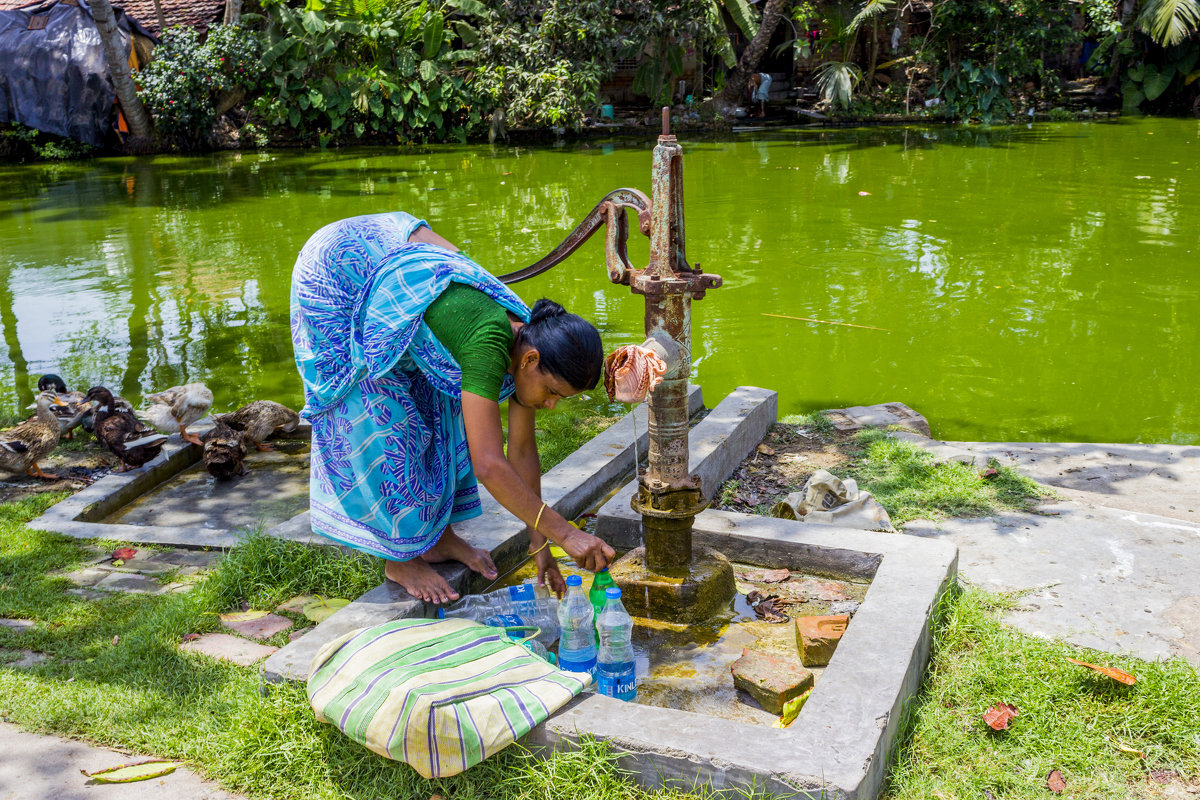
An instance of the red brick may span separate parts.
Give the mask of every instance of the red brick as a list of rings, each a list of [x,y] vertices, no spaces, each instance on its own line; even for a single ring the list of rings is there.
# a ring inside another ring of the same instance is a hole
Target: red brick
[[[731,667],[735,686],[747,692],[768,712],[777,715],[781,714],[783,704],[800,695],[813,686],[814,680],[812,673],[791,659],[745,648],[741,656]]]
[[[808,667],[827,665],[848,625],[850,619],[849,615],[832,615],[830,616],[801,616],[794,619],[797,652],[803,664]]]

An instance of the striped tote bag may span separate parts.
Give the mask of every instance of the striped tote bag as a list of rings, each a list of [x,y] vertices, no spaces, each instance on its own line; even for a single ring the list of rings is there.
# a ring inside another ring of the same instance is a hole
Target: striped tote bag
[[[312,660],[307,686],[308,698],[318,719],[334,725],[350,738],[382,756],[407,763],[425,778],[457,775],[520,738],[586,687],[587,675],[563,672],[506,637],[503,630],[460,619],[403,619],[349,633],[325,645]]]

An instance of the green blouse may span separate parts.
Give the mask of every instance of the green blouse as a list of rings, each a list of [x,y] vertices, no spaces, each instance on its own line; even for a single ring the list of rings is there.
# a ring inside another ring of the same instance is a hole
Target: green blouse
[[[503,378],[511,363],[510,352],[515,338],[506,310],[482,292],[468,285],[452,282],[425,311],[424,320],[434,334],[456,360],[462,369],[462,390],[498,401]]]

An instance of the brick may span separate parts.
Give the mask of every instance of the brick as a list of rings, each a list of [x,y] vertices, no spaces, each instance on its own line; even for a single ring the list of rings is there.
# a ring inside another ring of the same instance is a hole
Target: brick
[[[844,614],[825,616],[799,616],[794,621],[797,651],[803,664],[808,667],[825,665],[829,663],[838,644],[848,625],[850,617]]]
[[[230,622],[222,620],[222,626],[242,636],[263,640],[268,639],[278,633],[292,628],[294,623],[290,619],[274,614],[269,614],[256,619]]]
[[[229,634],[211,633],[180,645],[181,650],[198,653],[243,666],[250,666],[275,652],[279,648],[257,644]]]
[[[815,684],[812,673],[791,659],[746,648],[740,657],[731,667],[735,687],[748,693],[768,712],[775,715],[781,714],[784,703],[801,695]]]

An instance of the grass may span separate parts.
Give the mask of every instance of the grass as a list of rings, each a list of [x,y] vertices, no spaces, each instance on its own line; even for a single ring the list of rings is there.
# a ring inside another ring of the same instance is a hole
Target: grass
[[[916,518],[934,519],[991,515],[1003,510],[1028,510],[1042,498],[1053,496],[1053,492],[1012,469],[993,462],[991,466],[997,474],[986,478],[977,467],[957,462],[936,464],[932,455],[914,444],[890,438],[884,430],[866,429],[855,435],[848,453],[853,461],[841,477],[855,478],[862,489],[869,491],[884,507],[897,527]]]
[[[619,420],[620,415],[606,415],[580,408],[576,408],[565,404],[563,408],[550,413],[539,414],[535,432],[542,468],[545,472],[555,466],[581,446]]]
[[[1053,795],[1044,786],[1049,771],[1060,769],[1069,787],[1062,797],[1119,799],[1148,797],[1146,774],[1163,769],[1193,779],[1200,774],[1200,675],[1182,659],[1152,662],[1107,654],[1027,636],[999,623],[999,615],[1014,606],[1014,599],[968,589],[942,601],[935,619],[934,648],[922,690],[907,720],[903,746],[893,766],[886,800],[924,800],[928,798],[1045,798]],[[998,701],[1015,705],[1020,712],[1007,731],[994,732],[983,723],[982,714]],[[1137,684],[1128,687],[1066,661],[1066,656],[1122,669],[1137,676]]]

